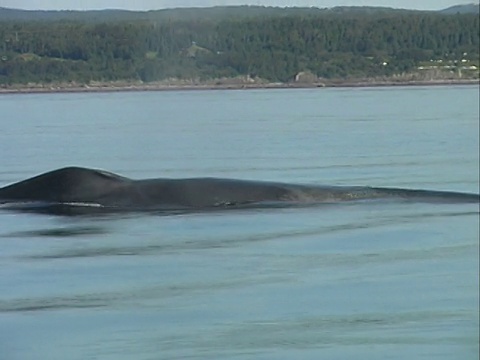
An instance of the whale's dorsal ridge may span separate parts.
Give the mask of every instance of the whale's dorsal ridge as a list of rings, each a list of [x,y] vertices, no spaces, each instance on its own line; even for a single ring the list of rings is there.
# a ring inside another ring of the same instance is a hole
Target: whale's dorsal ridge
[[[98,176],[106,179],[115,180],[129,180],[128,178],[117,174],[112,172],[107,171],[100,169],[93,169],[77,166],[68,166],[49,172],[52,174],[75,177],[76,176]]]
[[[74,166],[69,166],[35,176],[31,178],[5,187],[0,189],[0,200],[22,200],[37,201],[60,202],[85,201],[91,202],[129,183],[130,179],[102,170],[91,169]]]

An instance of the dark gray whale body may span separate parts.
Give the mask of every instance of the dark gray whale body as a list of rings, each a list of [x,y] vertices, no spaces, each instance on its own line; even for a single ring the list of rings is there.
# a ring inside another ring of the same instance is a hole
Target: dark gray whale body
[[[77,167],[67,167],[42,174],[29,179],[0,188],[0,208],[63,214],[67,215],[100,212],[131,211],[179,211],[266,206],[293,206],[301,204],[331,203],[345,201],[383,199],[393,199],[422,202],[457,203],[480,203],[480,195],[468,193],[391,188],[324,186],[312,186],[270,182],[212,178],[168,179],[156,179],[134,180],[104,171]]]

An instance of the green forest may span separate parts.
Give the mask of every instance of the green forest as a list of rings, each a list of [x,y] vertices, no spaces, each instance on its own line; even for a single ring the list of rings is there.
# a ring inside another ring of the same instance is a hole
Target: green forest
[[[479,49],[479,14],[445,14],[433,12],[405,11],[363,11],[323,12],[291,9],[291,11],[257,13],[257,16],[179,17],[129,17],[125,15],[93,21],[85,18],[33,20],[0,18],[0,37],[3,41],[0,48],[0,83],[4,86],[15,84],[65,82],[87,84],[92,81],[132,81],[153,82],[171,78],[204,80],[248,75],[271,82],[289,82],[300,72],[308,72],[325,79],[363,78],[394,75],[415,71],[423,64],[434,62],[448,64],[453,69],[463,64],[478,69]]]

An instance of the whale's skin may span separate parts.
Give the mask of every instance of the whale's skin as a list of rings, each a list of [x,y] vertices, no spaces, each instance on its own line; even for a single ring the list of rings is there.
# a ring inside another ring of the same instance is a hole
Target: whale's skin
[[[480,203],[480,194],[458,192],[357,186],[326,186],[291,184],[275,182],[212,178],[195,178],[177,179],[159,178],[155,179],[135,180],[117,175],[106,171],[79,167],[66,167],[46,173],[0,188],[0,203],[5,209],[11,205],[15,208],[29,209],[60,208],[71,207],[109,211],[196,210],[204,209],[237,208],[268,204],[278,206],[285,206],[303,204],[330,203],[359,200],[390,199],[423,202],[458,203]]]

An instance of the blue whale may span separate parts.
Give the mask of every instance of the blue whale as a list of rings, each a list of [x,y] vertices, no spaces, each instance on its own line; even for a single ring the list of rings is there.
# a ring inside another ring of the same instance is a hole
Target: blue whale
[[[138,211],[180,211],[237,208],[248,208],[262,206],[293,206],[297,205],[381,199],[391,199],[404,201],[450,203],[480,203],[480,194],[459,192],[356,186],[324,186],[293,184],[274,182],[213,178],[198,178],[172,179],[164,178],[136,180],[120,176],[106,171],[77,167],[66,167],[39,175],[4,187],[0,188],[0,208],[63,214],[81,214],[99,212]]]

